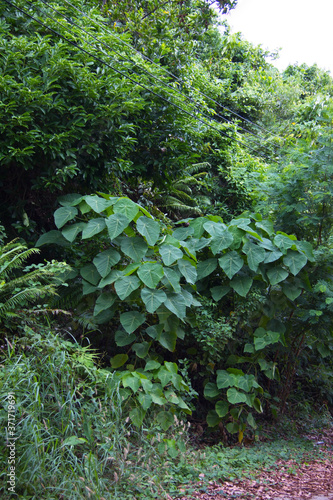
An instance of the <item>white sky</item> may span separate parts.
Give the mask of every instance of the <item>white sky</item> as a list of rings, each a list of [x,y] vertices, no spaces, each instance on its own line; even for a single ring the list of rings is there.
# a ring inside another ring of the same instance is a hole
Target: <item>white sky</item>
[[[280,58],[272,63],[281,70],[285,69],[287,65],[297,63],[311,65],[316,63],[319,67],[330,71],[333,77],[333,0],[238,0],[237,6],[227,15],[221,17],[228,20],[232,33],[241,32],[245,39],[256,45],[261,44],[263,48],[272,51],[281,47]]]

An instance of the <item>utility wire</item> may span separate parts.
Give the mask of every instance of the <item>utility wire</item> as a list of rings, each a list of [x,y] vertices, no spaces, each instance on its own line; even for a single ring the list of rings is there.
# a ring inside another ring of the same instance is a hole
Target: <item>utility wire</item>
[[[267,130],[263,127],[240,115],[234,111],[223,105],[214,99],[203,92],[196,89],[193,86],[189,85],[189,88],[194,90],[201,95],[218,105],[220,108],[225,110],[252,125],[260,129],[267,134],[274,137],[272,133]],[[176,80],[184,85],[184,83],[181,78],[178,77],[164,67],[160,66],[154,61],[134,47],[126,42],[116,35],[108,31],[107,33],[111,36],[115,38],[120,42],[128,47],[137,53],[143,58],[153,64],[158,66],[163,69],[163,71]],[[83,16],[87,18],[91,22],[105,30],[108,28],[106,26],[92,19],[77,7],[67,0],[62,0],[76,10]]]
[[[247,148],[257,155],[267,160],[267,158],[257,153],[255,149],[245,143],[234,138],[198,117],[171,101],[150,89],[146,86],[138,82],[124,73],[90,52],[84,49],[74,42],[39,20],[8,0],[3,0],[8,4],[15,8],[39,24],[63,39],[81,51],[92,57],[100,63],[110,67],[112,70],[128,79],[134,84],[139,86],[162,100],[175,107],[189,116],[202,123],[206,126],[216,131],[220,134],[238,143],[242,146]],[[53,20],[76,36],[77,35],[57,21]],[[92,45],[92,44],[84,40],[88,45]]]
[[[178,93],[185,99],[186,99],[195,105],[194,110],[200,104],[189,96],[183,93],[178,89],[169,84],[153,74],[131,59],[126,57],[117,51],[109,45],[93,35],[64,14],[50,5],[44,0],[40,0],[42,3],[51,9],[56,13],[61,16],[65,19],[71,24],[75,26],[87,35],[110,50],[124,60],[133,64],[140,69],[145,73],[163,85],[168,87],[174,92]],[[248,130],[226,118],[218,113],[214,112],[216,116],[227,122],[232,125],[237,127],[242,130],[260,139],[261,140],[263,138],[253,132]],[[201,115],[208,119],[212,120],[217,123],[219,123],[215,118],[208,115],[204,112],[201,112]],[[73,32],[53,18],[46,13],[46,14],[51,20],[56,22],[73,34]],[[135,74],[139,74],[132,69],[130,70]],[[27,3],[33,6],[32,2],[27,1]]]

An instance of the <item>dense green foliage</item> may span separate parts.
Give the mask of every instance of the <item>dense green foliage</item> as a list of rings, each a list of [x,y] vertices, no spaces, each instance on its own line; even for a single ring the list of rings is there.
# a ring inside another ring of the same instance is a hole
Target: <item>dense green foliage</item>
[[[205,0],[99,2],[3,0],[0,7],[0,192],[0,274],[1,396],[15,390],[20,431],[19,492],[22,498],[83,498],[163,498],[168,481],[160,480],[153,467],[168,477],[170,492],[182,472],[192,478],[198,464],[187,459],[188,422],[197,422],[229,443],[259,440],[262,424],[280,419],[293,406],[333,409],[333,332],[332,229],[333,217],[332,168],[333,82],[329,74],[314,66],[290,66],[282,74],[268,62],[272,55],[231,33],[227,25],[219,25],[216,11]],[[221,12],[235,7],[237,1],[216,1]],[[136,482],[139,486],[126,493],[124,485]]]

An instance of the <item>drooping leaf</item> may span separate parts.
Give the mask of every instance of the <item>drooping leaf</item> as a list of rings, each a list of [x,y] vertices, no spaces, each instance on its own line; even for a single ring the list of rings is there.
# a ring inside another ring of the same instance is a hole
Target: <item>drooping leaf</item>
[[[86,224],[81,222],[79,223],[73,224],[66,227],[62,230],[62,234],[69,242],[73,242],[78,234],[85,228]]]
[[[119,270],[115,269],[117,270],[112,270],[105,278],[101,279],[100,284],[99,282],[99,287],[102,288],[113,283],[122,276],[123,276],[123,272],[120,270]]]
[[[264,248],[261,247],[250,242],[247,242],[243,247],[243,251],[247,256],[247,262],[249,267],[252,271],[256,272],[260,263],[264,261],[266,253]]]
[[[82,232],[82,239],[85,239],[90,238],[95,235],[98,234],[106,228],[105,219],[103,218],[97,218],[89,221],[85,226]]]
[[[176,314],[177,318],[184,319],[186,314],[186,302],[184,296],[180,293],[167,292],[167,298],[164,302],[165,307],[171,311],[172,313]]]
[[[287,255],[283,258],[283,262],[290,270],[293,275],[297,275],[301,269],[305,266],[307,262],[307,258],[305,254],[297,252],[292,250],[288,250]]]
[[[195,219],[194,219],[189,222],[190,228],[191,226],[194,230],[193,235],[194,238],[201,238],[204,232],[204,225],[207,221],[208,220],[204,217],[199,217]]]
[[[184,241],[185,240],[194,233],[194,228],[190,226],[185,227],[177,228],[177,229],[173,231],[172,235],[175,239]]]
[[[175,292],[179,293],[181,289],[179,281],[180,281],[180,274],[174,270],[169,268],[163,268],[164,272],[164,277],[163,282],[166,286],[166,284],[171,285]]]
[[[57,227],[59,229],[64,226],[67,222],[73,219],[77,216],[78,212],[78,210],[74,207],[69,206],[65,206],[56,210],[54,214],[54,218],[55,224]]]
[[[157,241],[159,237],[160,231],[160,227],[158,222],[151,219],[145,216],[141,216],[136,222],[136,226],[139,233],[146,238],[147,243],[153,247]]]
[[[107,218],[105,220],[106,225],[108,229],[109,236],[111,240],[115,239],[116,237],[120,235],[129,224],[129,221],[126,216],[120,213],[116,213],[111,215]]]
[[[147,244],[142,237],[137,236],[135,237],[125,237],[121,242],[121,248],[122,252],[126,254],[129,257],[136,262],[141,261],[146,254],[148,249]]]
[[[128,359],[128,355],[126,354],[118,354],[113,357],[112,357],[110,361],[112,368],[116,369],[122,366],[126,363]]]
[[[167,297],[164,291],[159,289],[154,289],[146,288],[146,287],[141,290],[141,297],[143,301],[145,304],[146,308],[149,313],[154,313],[161,304],[165,301]]]
[[[37,241],[35,247],[39,247],[46,244],[57,244],[61,246],[69,246],[69,243],[67,239],[65,239],[61,232],[57,230],[52,230],[48,232],[41,235],[39,239]]]
[[[100,279],[100,275],[96,268],[93,264],[89,264],[81,268],[80,273],[83,278],[87,281],[93,285],[97,285]]]
[[[204,390],[204,396],[207,398],[212,398],[212,399],[219,396],[221,392],[220,391],[215,383],[209,382],[205,385]]]
[[[183,256],[183,252],[178,248],[172,245],[163,244],[159,249],[163,262],[166,266],[170,266],[172,264],[177,260],[182,258]]]
[[[285,295],[292,301],[293,301],[299,297],[302,292],[302,289],[294,285],[287,283],[286,283],[282,285],[282,289]]]
[[[212,258],[198,263],[197,266],[197,279],[200,280],[214,272],[217,266],[217,259]]]
[[[265,264],[268,263],[274,262],[280,258],[283,254],[280,250],[276,249],[273,249],[275,250],[266,253],[266,256],[264,262]]]
[[[215,410],[209,410],[209,411],[206,417],[206,420],[209,427],[214,427],[220,423],[221,419]]]
[[[217,286],[213,287],[210,289],[212,296],[215,301],[218,301],[228,293],[231,289],[229,285],[225,286]]]
[[[96,267],[102,278],[105,278],[110,272],[112,267],[118,263],[120,259],[120,254],[114,249],[109,249],[100,253],[93,259],[93,263]]]
[[[78,194],[71,193],[71,194],[64,195],[59,197],[57,201],[63,206],[75,206],[79,204],[82,200],[83,199],[82,195]]]
[[[121,300],[125,300],[130,294],[140,286],[140,280],[135,276],[126,276],[119,278],[115,283],[115,289],[117,294]]]
[[[138,396],[138,400],[143,409],[144,410],[148,410],[152,403],[152,399],[150,395],[148,394],[139,393]]]
[[[136,354],[139,358],[144,358],[147,356],[149,349],[150,345],[148,342],[144,341],[144,342],[134,344],[132,347],[132,349]]]
[[[116,299],[117,298],[115,294],[108,292],[104,293],[102,293],[97,299],[95,303],[94,312],[93,311],[94,316],[96,316],[102,311],[111,307],[114,303]]]
[[[257,227],[263,230],[270,236],[274,233],[274,229],[273,224],[271,221],[267,220],[263,220],[255,223],[256,227]]]
[[[157,337],[158,342],[165,348],[171,352],[173,352],[174,351],[176,346],[177,336],[176,332],[169,331],[167,332],[163,330]]]
[[[277,267],[272,268],[267,271],[267,275],[271,284],[272,285],[273,285],[277,284],[286,279],[289,273],[285,269],[280,266],[275,266]]]
[[[241,277],[235,277],[231,280],[230,285],[236,292],[239,295],[243,297],[247,297],[246,296],[252,286],[253,280],[252,278],[245,276]]]
[[[219,259],[219,263],[221,267],[226,274],[230,279],[243,267],[244,262],[242,258],[240,257],[236,251],[232,251],[227,253],[220,258]]]
[[[142,282],[148,287],[154,289],[157,285],[164,275],[164,273],[162,265],[156,262],[146,262],[140,267],[137,273]]]
[[[196,284],[195,283],[197,279],[197,272],[195,267],[187,260],[183,259],[179,259],[177,262],[179,270],[184,277],[188,283],[192,284]]]
[[[132,221],[138,213],[139,211],[139,206],[131,200],[130,199],[125,197],[120,197],[117,201],[113,206],[114,213],[120,213],[126,216],[129,221]]]
[[[135,341],[137,337],[136,336],[135,334],[131,334],[129,335],[128,333],[118,329],[115,335],[115,341],[117,346],[121,347],[126,346],[130,344]]]
[[[131,312],[126,312],[121,314],[120,317],[120,322],[123,327],[126,331],[126,332],[130,334],[132,333],[145,322],[145,318],[146,319],[144,315],[136,311],[129,311]]]
[[[229,405],[227,401],[218,401],[215,405],[215,410],[218,415],[218,416],[222,418],[226,416],[229,410]]]

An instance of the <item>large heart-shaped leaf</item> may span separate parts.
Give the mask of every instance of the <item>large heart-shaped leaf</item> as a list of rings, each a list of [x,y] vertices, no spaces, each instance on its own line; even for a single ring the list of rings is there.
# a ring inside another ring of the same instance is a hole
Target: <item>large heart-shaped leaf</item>
[[[197,279],[197,273],[196,268],[192,265],[190,261],[183,259],[179,259],[177,262],[179,270],[181,273],[185,278],[187,282],[194,285]]]
[[[95,303],[95,305],[93,315],[96,316],[102,311],[112,307],[112,306],[117,298],[115,294],[108,292],[104,293],[102,293],[97,299]]]
[[[146,286],[150,288],[155,288],[164,275],[163,268],[161,264],[154,262],[146,262],[140,267],[137,273],[139,277]]]
[[[129,257],[136,262],[140,262],[145,255],[148,249],[147,244],[143,238],[137,236],[135,237],[124,237],[121,242],[121,249],[123,253],[124,253]]]
[[[93,264],[89,264],[81,268],[80,273],[83,278],[87,281],[93,285],[97,285],[100,279],[100,275],[96,268]]]
[[[286,279],[289,273],[283,268],[281,266],[277,266],[273,268],[272,268],[267,271],[267,275],[271,284],[272,285],[273,285],[277,284]]]
[[[145,318],[146,319],[144,315],[136,311],[129,311],[131,312],[122,313],[120,316],[120,322],[123,327],[127,333],[131,334],[132,333],[145,322]]]
[[[211,249],[213,254],[215,255],[225,249],[229,247],[230,247],[233,242],[233,237],[231,233],[227,230],[224,230],[222,233],[214,237],[213,238],[211,242]]]
[[[289,237],[285,235],[281,234],[279,234],[275,236],[274,240],[274,244],[284,252],[290,248],[294,245],[295,245],[295,241]]]
[[[164,277],[162,282],[167,286],[171,285],[175,292],[179,293],[181,289],[179,281],[180,281],[180,274],[174,270],[169,268],[163,268],[164,272]]]
[[[121,347],[126,346],[130,344],[135,341],[137,337],[136,336],[135,334],[130,334],[130,335],[122,330],[117,330],[116,334],[115,335],[115,341],[117,346]]]
[[[126,363],[128,359],[128,355],[126,354],[118,354],[116,355],[110,359],[110,361],[112,368],[116,369],[122,366]]]
[[[176,314],[177,317],[181,319],[185,318],[186,312],[186,302],[184,296],[180,293],[167,292],[167,298],[164,302],[165,307],[175,314]]]
[[[297,275],[301,269],[305,266],[307,262],[307,258],[305,254],[297,252],[298,251],[289,250],[286,255],[283,259],[283,263],[288,267],[293,275]]]
[[[226,274],[230,279],[243,267],[244,262],[242,258],[240,257],[236,251],[232,251],[227,253],[220,258],[219,259],[219,263],[221,267]]]
[[[172,245],[163,244],[159,249],[163,262],[166,266],[170,266],[172,264],[177,260],[182,258],[183,256],[183,252],[178,248]]]
[[[225,232],[227,228],[227,227],[224,223],[211,221],[206,221],[203,226],[206,231],[214,238],[217,237],[221,237]]]
[[[204,390],[204,396],[207,398],[214,398],[220,395],[220,390],[218,389],[216,384],[212,382],[209,382],[205,385]]]
[[[158,222],[151,219],[145,216],[140,216],[136,223],[137,229],[140,234],[145,237],[149,245],[154,246],[159,237],[160,231],[160,227]]]
[[[253,279],[249,277],[245,276],[241,277],[235,277],[231,280],[230,285],[236,292],[239,296],[245,297],[249,291],[252,285],[253,281]]]
[[[144,342],[134,344],[132,347],[132,349],[136,354],[139,358],[144,358],[147,356],[149,349],[150,345],[148,342],[144,341]]]
[[[197,264],[197,279],[199,280],[209,275],[216,269],[217,265],[217,259],[211,258],[213,259],[208,259]]]
[[[299,295],[302,293],[302,289],[297,287],[297,286],[287,283],[285,284],[283,284],[282,289],[285,295],[292,301],[293,301],[300,296]]]
[[[108,229],[110,239],[112,240],[119,236],[129,224],[129,222],[128,218],[124,215],[120,213],[110,215],[107,219],[106,217],[105,222]]]
[[[58,198],[58,202],[63,206],[75,206],[79,204],[82,200],[83,199],[82,195],[78,194],[70,193],[72,194],[69,194],[61,196]]]
[[[247,262],[249,267],[252,271],[256,272],[260,263],[264,261],[266,252],[264,248],[258,246],[250,242],[247,242],[243,247],[243,251],[247,256]]]
[[[247,401],[247,398],[245,394],[239,391],[235,388],[229,388],[227,392],[227,398],[228,400],[231,404],[244,403]]]
[[[96,267],[102,278],[105,278],[110,272],[112,267],[119,262],[120,258],[120,254],[116,250],[112,249],[108,249],[100,253],[93,259],[93,263]]]
[[[224,418],[222,417],[226,416],[229,410],[229,405],[227,401],[218,401],[215,406],[215,410],[219,417]]]
[[[231,289],[229,285],[225,286],[217,286],[213,287],[210,289],[212,296],[215,301],[218,301],[230,291]]]
[[[103,218],[98,218],[90,220],[83,229],[82,234],[82,239],[85,239],[90,238],[95,235],[98,234],[106,228],[105,219]]]
[[[41,235],[36,244],[36,248],[46,244],[57,244],[61,246],[69,246],[69,244],[68,240],[64,237],[60,231],[56,230],[52,230],[48,232]]]
[[[73,242],[78,234],[85,228],[86,224],[82,222],[74,224],[73,224],[66,227],[62,230],[62,234],[69,242]]]
[[[129,221],[132,221],[138,213],[139,211],[139,206],[131,200],[125,197],[120,197],[114,205],[113,207],[114,213],[121,213],[126,216]]]
[[[130,275],[132,276],[125,276],[119,279],[115,282],[115,289],[117,294],[121,300],[123,300],[127,298],[130,294],[140,286],[140,280],[135,276]]]
[[[158,336],[156,340],[166,349],[172,352],[174,351],[176,346],[177,336],[176,332],[171,331],[165,332],[167,331],[162,331]]]
[[[139,427],[137,428],[141,427],[143,421],[145,416],[146,412],[143,407],[139,407],[130,411],[129,416],[134,426]]]
[[[78,212],[78,210],[74,207],[69,206],[65,206],[60,208],[55,211],[54,216],[55,225],[56,225],[58,229],[59,229],[64,226],[67,222],[73,219],[77,216]]]
[[[87,204],[97,213],[101,213],[113,204],[113,200],[107,200],[103,198],[99,197],[95,195],[88,195],[84,197],[84,198]]]
[[[141,290],[141,297],[146,306],[147,311],[150,313],[154,313],[159,306],[165,301],[167,297],[164,291],[159,289],[154,289],[146,288],[146,287]]]

